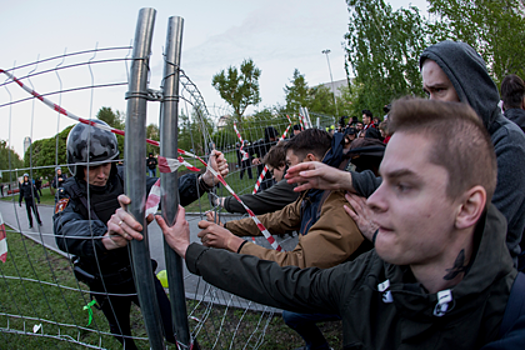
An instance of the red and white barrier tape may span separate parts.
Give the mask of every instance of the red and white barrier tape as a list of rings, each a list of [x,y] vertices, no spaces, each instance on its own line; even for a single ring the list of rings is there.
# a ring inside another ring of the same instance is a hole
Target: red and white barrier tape
[[[6,261],[8,249],[7,244],[5,224],[2,216],[0,212],[0,259],[4,264]]]
[[[210,167],[203,161],[207,168],[213,175],[219,179],[219,180],[229,192],[245,209],[263,235],[274,249],[278,251],[282,251],[282,249],[269,232],[260,221],[249,207],[247,207],[237,194],[234,191],[226,182],[222,176],[211,167]],[[157,211],[160,200],[160,178],[152,188],[146,204],[146,216]],[[159,170],[163,173],[175,172],[181,164],[180,160],[161,157],[159,155]],[[170,166],[166,166],[160,167],[161,162],[165,164],[173,164]],[[193,167],[195,172],[200,170],[197,168]],[[185,166],[189,169],[187,165]]]
[[[268,170],[268,169],[267,165],[265,165],[259,177],[256,182],[255,186],[252,192],[253,194],[257,193],[264,178]],[[288,126],[283,134],[280,138],[278,142],[283,141],[286,136],[292,124],[290,118],[287,116],[290,122]]]
[[[249,159],[249,153],[243,150],[244,146],[244,141],[241,136],[239,131],[238,130],[235,121],[233,125],[233,126],[237,136],[239,138],[240,142],[240,147],[239,151],[242,155],[242,160],[240,161],[244,161]]]
[[[0,73],[4,73],[26,91],[48,106],[61,114],[84,124],[90,125],[125,137],[124,131],[113,128],[79,117],[59,106],[22,83],[18,78],[0,68]],[[242,201],[233,190],[226,182],[223,177],[219,174],[198,156],[184,150],[178,149],[178,153],[199,160],[225,187],[245,209],[255,222],[257,226],[274,249],[281,251],[282,249],[264,226],[257,218],[253,212]],[[159,157],[159,170],[164,173],[176,171],[182,164],[192,171],[201,171],[187,162],[181,156],[177,159],[171,159],[163,157]],[[161,196],[160,183],[160,178],[152,188],[148,197],[146,204],[146,215],[153,214],[157,211]],[[5,261],[5,257],[7,253],[7,245],[5,242],[5,229],[3,229],[4,235],[3,239],[0,238],[0,260]],[[146,139],[146,142],[155,146],[161,145],[157,141]],[[5,245],[5,252],[2,254],[2,244]],[[282,139],[285,137],[289,127],[288,127],[283,135]]]

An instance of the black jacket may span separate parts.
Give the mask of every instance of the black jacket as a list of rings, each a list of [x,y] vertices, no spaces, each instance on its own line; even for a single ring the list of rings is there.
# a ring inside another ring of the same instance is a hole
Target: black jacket
[[[148,168],[152,170],[155,169],[158,163],[157,159],[154,157],[148,157],[146,160],[146,164]]]
[[[22,200],[23,197],[26,202],[27,203],[33,203],[34,201],[33,195],[35,196],[38,202],[40,202],[40,198],[37,190],[34,184],[29,180],[29,181],[21,183],[19,187],[19,204],[21,204]]]
[[[98,188],[90,185],[90,204],[87,200],[87,189],[86,182],[75,177],[69,178],[59,190],[58,203],[53,217],[55,238],[58,246],[61,250],[79,257],[85,270],[93,275],[110,274],[130,266],[128,247],[107,251],[100,238],[107,232],[107,222],[113,213],[120,207],[116,197],[123,193],[124,175],[123,167],[119,167],[117,171],[112,171],[110,178],[104,188]],[[179,178],[179,192],[181,205],[187,205],[198,199],[197,178],[196,174],[187,174]],[[148,193],[158,178],[147,177],[147,191]],[[200,190],[201,195],[205,192]]]
[[[291,266],[281,268],[274,262],[262,260],[252,256],[235,254],[222,250],[211,249],[192,243],[186,253],[186,264],[190,272],[200,275],[209,283],[234,294],[264,304],[297,312],[331,313],[341,315],[343,323],[343,344],[345,349],[476,349],[497,338],[510,290],[517,273],[505,244],[506,222],[502,214],[491,204],[487,213],[482,216],[475,229],[475,253],[471,267],[461,282],[449,290],[452,298],[444,315],[437,316],[435,312],[438,301],[437,294],[428,294],[420,283],[416,281],[409,267],[393,265],[383,261],[373,249],[355,260],[324,270],[313,268],[302,269]],[[379,284],[388,280],[390,293],[380,292]]]
[[[516,124],[517,125],[525,132],[525,110],[521,109],[506,109],[504,115],[505,117]]]

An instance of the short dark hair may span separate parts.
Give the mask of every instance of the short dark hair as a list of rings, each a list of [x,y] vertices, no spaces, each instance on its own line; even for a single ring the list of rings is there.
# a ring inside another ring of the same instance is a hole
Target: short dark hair
[[[496,186],[497,174],[497,167],[495,151],[486,129],[474,110],[468,104],[462,103],[407,98],[399,100],[393,103],[389,119],[389,131],[393,134],[400,132],[412,133],[424,136],[435,142],[429,155],[431,163],[444,167],[447,171],[449,176],[446,193],[449,198],[455,199],[474,186],[479,185],[483,187],[487,194],[487,204],[490,202]]]
[[[362,114],[366,115],[367,117],[372,118],[373,116],[372,112],[370,110],[364,109],[366,110],[362,110]]]
[[[519,109],[525,96],[525,84],[523,80],[518,76],[514,74],[510,74],[505,77],[501,85],[501,97],[504,103],[504,109],[518,108]]]
[[[295,124],[294,126],[293,124],[293,130],[297,130],[300,131],[301,129],[300,125],[299,124]]]
[[[275,168],[280,168],[286,164],[285,158],[286,158],[285,146],[288,141],[281,141],[276,146],[272,146],[264,158],[263,163],[268,166]]]
[[[322,159],[331,146],[332,136],[327,132],[321,129],[311,128],[312,129],[307,129],[288,141],[285,146],[285,152],[292,150],[295,155],[302,159],[304,159],[308,153],[313,153],[317,158]]]

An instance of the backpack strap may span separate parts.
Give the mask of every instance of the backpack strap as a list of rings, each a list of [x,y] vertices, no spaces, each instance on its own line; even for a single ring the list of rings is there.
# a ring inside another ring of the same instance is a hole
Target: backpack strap
[[[519,317],[525,315],[525,273],[519,272],[513,284],[509,298],[506,307],[502,322],[500,328],[499,334],[499,338],[503,337],[512,327]]]

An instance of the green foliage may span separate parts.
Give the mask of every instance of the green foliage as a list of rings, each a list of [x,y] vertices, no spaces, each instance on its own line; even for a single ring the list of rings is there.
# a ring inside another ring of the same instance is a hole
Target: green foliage
[[[69,132],[73,126],[69,126],[53,137],[34,141],[31,146],[26,152],[24,159],[24,167],[34,167],[33,178],[36,178],[41,176],[51,178],[54,176],[54,164],[66,164],[67,160],[66,143]],[[64,168],[63,171],[67,171]]]
[[[200,155],[204,155],[206,150],[205,149],[206,144],[209,139],[207,136],[209,130],[213,130],[213,125],[210,119],[205,118],[203,113],[199,116],[194,112],[191,118],[182,112],[179,117],[178,130],[178,148]]]
[[[347,0],[350,14],[349,31],[346,35],[346,50],[350,67],[356,77],[352,85],[356,98],[353,102],[353,111],[368,109],[376,115],[381,115],[383,105],[390,103],[394,99],[406,95],[422,95],[422,83],[419,71],[419,56],[429,43],[427,23],[415,6],[395,11],[383,0]]]
[[[261,70],[257,68],[252,59],[245,59],[241,64],[239,71],[236,67],[230,66],[227,71],[223,70],[219,73],[213,76],[212,81],[212,85],[219,93],[222,98],[233,108],[235,118],[240,122],[244,113],[248,106],[258,104],[261,100],[259,93],[259,78],[261,74]]]
[[[299,107],[306,107],[311,112],[334,116],[339,112],[339,115],[347,115],[351,107],[351,101],[348,100],[349,94],[349,89],[345,87],[340,88],[341,96],[336,97],[337,110],[334,105],[333,93],[329,87],[324,85],[320,85],[315,87],[309,87],[304,74],[301,74],[299,70],[295,69],[292,80],[290,78],[290,85],[285,85],[284,89],[286,104],[285,108],[280,111],[281,114],[299,115]]]
[[[525,77],[525,52],[523,48],[525,44],[525,26],[524,3],[516,0],[429,0],[429,12],[440,17],[432,27],[435,33],[442,39],[460,40],[466,42],[475,48],[482,56],[487,63],[489,72],[499,86],[504,77],[509,74],[515,74]]]
[[[125,126],[125,114],[119,111],[113,112],[112,107],[101,107],[97,114],[97,119],[102,120],[115,129],[124,130]]]
[[[146,131],[146,138],[157,141],[160,141],[160,131],[158,126],[154,124],[151,124],[147,126]],[[147,153],[147,154],[152,153],[157,156],[160,152],[160,148],[149,144],[148,143],[146,147]]]
[[[287,113],[292,114],[299,114],[299,107],[303,107],[307,105],[309,98],[309,88],[304,75],[305,74],[301,74],[299,70],[295,68],[294,72],[293,77],[290,81],[292,85],[285,85],[284,91],[286,95],[285,97],[286,103],[286,109]]]
[[[13,169],[22,168],[24,164],[19,155],[11,148],[7,146],[7,141],[3,140],[0,140],[0,169],[1,173],[0,182],[9,182],[10,180],[14,181],[16,175],[15,172],[5,171],[6,170]]]

